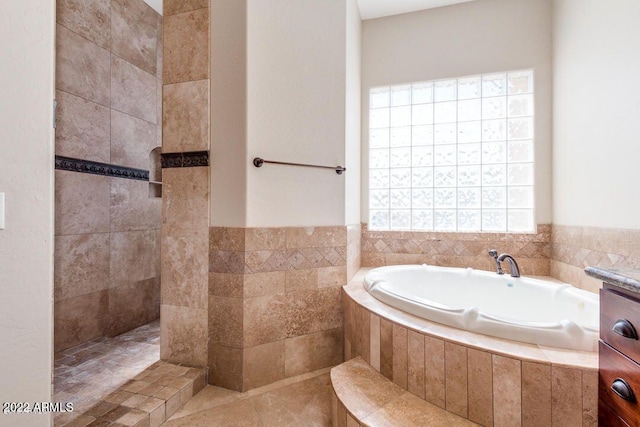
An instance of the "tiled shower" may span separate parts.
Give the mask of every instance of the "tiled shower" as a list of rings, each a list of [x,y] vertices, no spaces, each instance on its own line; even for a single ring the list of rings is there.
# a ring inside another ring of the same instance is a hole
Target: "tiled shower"
[[[112,337],[158,319],[160,303],[160,250],[161,200],[158,184],[149,184],[147,171],[151,169],[152,179],[157,179],[152,170],[158,162],[152,151],[162,145],[162,17],[141,0],[111,0],[97,1],[57,0],[56,73],[57,126],[56,131],[55,214],[55,283],[54,338],[56,352],[102,337]]]

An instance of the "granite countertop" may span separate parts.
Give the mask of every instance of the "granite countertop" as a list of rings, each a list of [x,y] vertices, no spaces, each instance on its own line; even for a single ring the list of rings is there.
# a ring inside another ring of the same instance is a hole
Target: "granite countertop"
[[[587,267],[584,272],[590,276],[604,281],[611,284],[625,289],[640,294],[640,269],[628,268],[609,268]]]

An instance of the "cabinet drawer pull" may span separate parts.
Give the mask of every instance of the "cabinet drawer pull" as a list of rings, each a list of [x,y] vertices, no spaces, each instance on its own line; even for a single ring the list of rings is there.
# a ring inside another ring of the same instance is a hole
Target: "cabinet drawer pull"
[[[613,327],[613,332],[623,337],[636,340],[638,339],[637,333],[634,327],[628,320],[624,319],[620,319],[616,321]]]
[[[620,378],[616,378],[612,383],[611,390],[620,397],[625,400],[631,402],[635,402],[636,400],[633,390],[625,380]]]

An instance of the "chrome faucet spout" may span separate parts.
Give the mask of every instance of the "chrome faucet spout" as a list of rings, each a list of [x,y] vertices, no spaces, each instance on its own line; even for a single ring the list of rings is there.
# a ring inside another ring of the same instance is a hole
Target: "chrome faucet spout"
[[[506,260],[509,265],[510,276],[515,277],[515,278],[520,277],[520,273],[518,265],[515,259],[510,255],[505,253],[505,254],[500,255],[496,260],[499,264]]]

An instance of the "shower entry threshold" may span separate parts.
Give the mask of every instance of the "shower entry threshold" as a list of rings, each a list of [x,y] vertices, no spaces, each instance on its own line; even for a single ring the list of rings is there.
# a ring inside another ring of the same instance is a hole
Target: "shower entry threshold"
[[[205,386],[205,370],[159,361],[159,322],[155,321],[113,338],[100,338],[60,352],[55,355],[54,370],[54,402],[73,403],[73,412],[53,414],[53,425],[80,427],[90,425],[107,425],[111,424],[129,426],[159,426]]]

